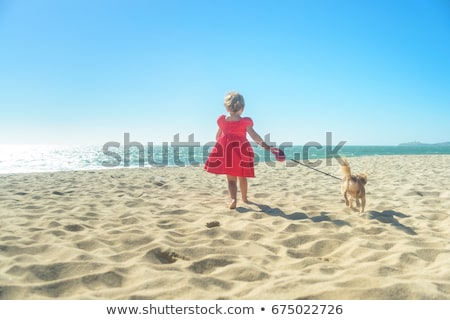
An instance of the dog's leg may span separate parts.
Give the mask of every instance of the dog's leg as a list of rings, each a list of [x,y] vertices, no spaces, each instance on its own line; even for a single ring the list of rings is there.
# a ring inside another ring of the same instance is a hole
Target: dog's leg
[[[346,207],[350,206],[349,205],[349,202],[347,194],[347,192],[343,192],[343,194],[345,202]]]
[[[342,181],[341,186],[341,192],[344,198],[345,204],[347,208],[349,205],[349,201],[348,196],[349,196],[347,192],[348,188],[348,181]]]
[[[360,213],[363,213],[364,211],[366,201],[364,196],[361,200],[361,204]]]

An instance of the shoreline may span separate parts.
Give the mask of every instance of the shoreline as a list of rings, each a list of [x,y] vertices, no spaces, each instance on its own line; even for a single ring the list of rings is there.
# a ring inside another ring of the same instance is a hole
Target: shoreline
[[[189,168],[198,168],[203,169],[204,162],[197,165],[187,165],[183,166],[173,165],[152,166],[147,164],[143,166],[131,166],[127,167],[123,166],[111,167],[104,166],[92,168],[82,168],[63,170],[46,171],[4,172],[0,172],[0,177],[5,176],[16,175],[39,174],[43,174],[71,172],[107,171],[112,170],[142,170],[165,169],[163,168],[171,169],[178,168],[182,169]],[[351,159],[358,158],[387,157],[413,157],[444,156],[450,156],[450,154],[442,153],[437,154],[387,154],[365,155],[338,155],[342,158],[347,158]],[[302,166],[297,163],[296,164],[294,159],[286,158],[286,162],[280,163],[274,160],[255,162],[255,168],[262,165],[269,164],[268,167],[291,167]],[[324,166],[330,168],[336,166],[338,160],[334,157],[319,157],[315,158],[311,158],[307,160],[302,159],[298,160],[304,164],[304,162],[309,160],[312,162],[319,161],[321,166],[322,162],[331,159],[333,164],[330,166]]]
[[[256,178],[249,179],[249,204],[243,204],[239,196],[237,210],[230,210],[225,178],[204,172],[203,167],[169,167],[119,168],[115,170],[94,170],[1,174],[0,185],[0,217],[3,223],[0,238],[0,299],[93,299],[243,299],[339,299],[378,300],[405,299],[450,299],[450,272],[447,267],[450,256],[450,185],[450,155],[408,155],[404,156],[364,156],[348,158],[353,172],[369,171],[366,212],[362,214],[345,207],[340,191],[340,182],[307,168],[276,163],[275,167],[255,166]],[[317,168],[340,177],[337,160],[330,167],[323,165]]]
[[[141,160],[135,147],[130,154],[131,167],[125,167],[126,161],[123,151],[118,153],[106,154],[102,153],[100,149],[91,146],[72,148],[63,147],[59,149],[42,146],[42,151],[37,146],[33,152],[3,149],[0,153],[0,174],[44,172],[74,171],[140,168],[139,159],[145,168],[164,167],[177,167],[176,159],[186,166],[194,166],[193,161],[202,166],[207,156],[206,152],[198,153],[193,150],[183,150],[190,147],[180,147],[178,154],[171,154],[176,150],[170,150],[168,159],[160,159],[161,155],[158,150],[155,159],[144,151]],[[339,157],[345,157],[349,158],[371,156],[434,155],[450,155],[450,147],[446,146],[351,146],[344,145],[341,149],[332,149],[337,146],[325,147],[319,146],[310,146],[304,150],[302,146],[285,147],[286,158],[305,161],[305,151],[308,155],[308,160],[314,161]],[[260,163],[275,161],[273,155],[255,146],[255,160]],[[102,164],[103,160],[112,166]],[[204,145],[197,148],[204,149]]]

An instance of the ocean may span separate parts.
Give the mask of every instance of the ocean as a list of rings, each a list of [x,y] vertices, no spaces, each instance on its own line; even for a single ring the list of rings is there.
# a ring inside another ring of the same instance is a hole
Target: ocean
[[[175,148],[167,145],[138,147],[131,147],[124,150],[124,147],[86,146],[23,145],[0,145],[0,174],[86,170],[98,170],[118,168],[154,167],[175,166],[202,166],[210,151],[212,145],[184,147]],[[293,159],[301,161],[308,160],[312,162],[317,159],[334,158],[338,156],[353,157],[381,155],[417,155],[450,154],[450,146],[442,145],[377,146],[318,146],[296,146],[285,148],[286,160]],[[274,156],[259,147],[254,146],[256,163],[274,161]]]

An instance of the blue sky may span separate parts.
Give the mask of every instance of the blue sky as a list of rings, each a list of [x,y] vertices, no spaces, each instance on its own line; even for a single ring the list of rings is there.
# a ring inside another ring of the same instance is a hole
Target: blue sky
[[[325,132],[332,131],[334,144],[344,139],[350,145],[394,145],[407,141],[437,142],[450,141],[450,2],[446,0],[353,1],[349,0],[245,1],[116,1],[0,0],[0,143],[47,144],[102,144],[108,141],[123,141],[123,132],[129,132],[133,141],[159,143],[172,140],[177,132],[184,141],[193,132],[196,141],[207,143],[215,138],[217,116],[224,113],[223,96],[229,90],[239,90],[246,99],[245,115],[253,118],[256,131],[263,135],[270,133],[272,141],[302,144],[311,141],[325,143]]]

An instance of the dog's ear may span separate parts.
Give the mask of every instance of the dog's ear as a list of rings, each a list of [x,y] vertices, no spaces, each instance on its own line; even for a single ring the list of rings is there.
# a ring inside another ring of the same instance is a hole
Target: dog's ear
[[[359,180],[364,184],[362,185],[366,185],[368,180],[367,177],[368,179],[368,174],[366,173],[359,173],[361,174],[357,174],[359,175],[357,176]]]

